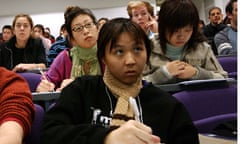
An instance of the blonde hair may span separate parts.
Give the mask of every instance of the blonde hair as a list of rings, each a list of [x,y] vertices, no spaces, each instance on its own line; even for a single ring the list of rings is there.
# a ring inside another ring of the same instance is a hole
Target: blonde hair
[[[127,10],[128,14],[131,19],[132,17],[132,9],[140,6],[145,6],[146,7],[148,12],[149,12],[151,16],[154,16],[154,9],[152,5],[148,2],[144,1],[130,1],[129,3],[128,1]]]

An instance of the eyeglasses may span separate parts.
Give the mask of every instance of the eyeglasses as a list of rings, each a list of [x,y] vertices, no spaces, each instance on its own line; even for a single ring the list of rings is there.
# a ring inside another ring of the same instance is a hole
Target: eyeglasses
[[[95,24],[92,22],[90,22],[84,25],[76,24],[72,29],[72,31],[77,32],[82,32],[84,28],[89,29],[91,29]]]

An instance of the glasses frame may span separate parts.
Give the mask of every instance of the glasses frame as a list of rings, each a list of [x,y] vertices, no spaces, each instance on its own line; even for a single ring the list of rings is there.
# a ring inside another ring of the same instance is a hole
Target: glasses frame
[[[88,29],[88,30],[92,28],[94,28],[92,27],[97,25],[93,22],[89,22],[83,25],[79,24],[74,25],[72,29],[73,32],[78,32],[82,33],[84,28]]]

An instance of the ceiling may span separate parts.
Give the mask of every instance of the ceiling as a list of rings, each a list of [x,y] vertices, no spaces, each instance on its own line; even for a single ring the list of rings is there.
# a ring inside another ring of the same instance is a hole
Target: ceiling
[[[46,13],[63,12],[67,6],[72,5],[78,5],[78,6],[87,8],[92,9],[100,9],[114,7],[120,7],[127,6],[127,2],[131,0],[1,0],[0,11],[0,17],[9,16],[13,16],[19,13],[35,14]],[[150,2],[155,4],[155,0],[147,0]]]

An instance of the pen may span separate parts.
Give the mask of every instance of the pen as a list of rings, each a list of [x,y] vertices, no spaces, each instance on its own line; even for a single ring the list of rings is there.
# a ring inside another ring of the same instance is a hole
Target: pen
[[[43,71],[41,70],[43,69],[39,69],[39,71],[43,79],[48,81],[49,82],[50,82],[46,76],[45,75]],[[49,91],[51,92],[55,92],[54,88],[53,90]]]
[[[47,78],[42,70],[43,69],[39,69],[39,71],[43,79],[49,81],[48,78]]]
[[[134,112],[135,118],[135,120],[141,122],[140,119],[140,114],[136,101],[133,97],[129,97],[129,101],[130,105]],[[166,143],[162,143],[162,142],[159,144],[164,144]]]
[[[129,97],[129,101],[130,105],[133,110],[135,118],[135,120],[140,122],[140,117],[139,119],[140,115],[139,110],[135,99],[133,97]]]

